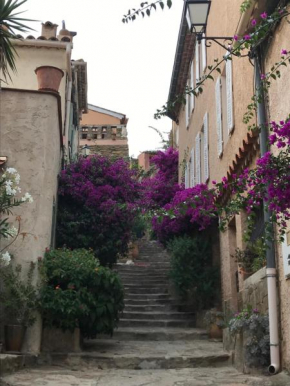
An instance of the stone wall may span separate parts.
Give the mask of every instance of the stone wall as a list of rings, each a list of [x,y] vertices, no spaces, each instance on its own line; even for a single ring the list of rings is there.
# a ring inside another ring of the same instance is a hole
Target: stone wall
[[[106,157],[115,158],[128,158],[129,156],[129,148],[127,144],[123,145],[108,145],[94,146],[90,147],[90,155],[95,155],[93,154],[101,155]]]

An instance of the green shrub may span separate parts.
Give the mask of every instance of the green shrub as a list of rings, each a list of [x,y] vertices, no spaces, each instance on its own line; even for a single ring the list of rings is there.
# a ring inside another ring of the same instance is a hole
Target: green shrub
[[[40,263],[40,268],[43,279],[43,284],[40,291],[41,299],[41,307],[45,324],[49,326],[54,326],[66,330],[72,331],[76,328],[79,327],[84,337],[93,338],[99,333],[112,334],[114,329],[117,325],[119,312],[123,310],[124,306],[123,299],[123,289],[118,275],[108,268],[101,267],[95,257],[93,252],[83,249],[72,250],[64,249],[46,251],[44,259]]]
[[[187,236],[175,238],[167,245],[171,256],[171,265],[170,276],[178,292],[182,299],[192,299],[198,308],[209,308],[214,305],[214,303],[219,287],[219,272],[218,267],[212,267],[212,260],[211,247],[209,241],[204,237],[191,238]]]

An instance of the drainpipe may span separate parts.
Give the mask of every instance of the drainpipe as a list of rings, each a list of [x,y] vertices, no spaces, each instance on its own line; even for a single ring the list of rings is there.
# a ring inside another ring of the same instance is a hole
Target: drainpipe
[[[269,373],[273,375],[280,371],[280,352],[279,341],[278,318],[277,289],[277,274],[275,256],[274,242],[272,241],[266,240],[266,247],[267,245],[266,254],[267,264],[266,271],[268,294],[269,323],[270,333],[270,350],[271,364],[268,369]],[[264,97],[263,95],[259,104],[258,105],[257,114],[258,124],[261,128],[260,137],[260,143],[261,157],[268,151],[268,138],[266,111]],[[261,86],[261,75],[259,58],[260,56],[257,51],[255,58],[255,80],[256,90],[259,90]],[[264,200],[264,218],[265,222],[269,222],[271,213],[265,209],[267,204]],[[273,234],[273,227],[272,232]]]

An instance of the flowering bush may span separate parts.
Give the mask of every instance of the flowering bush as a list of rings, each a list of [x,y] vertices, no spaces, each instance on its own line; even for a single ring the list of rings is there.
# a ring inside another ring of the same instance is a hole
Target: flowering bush
[[[24,196],[20,197],[21,189],[19,185],[20,183],[20,176],[15,168],[7,168],[4,172],[0,177],[0,239],[2,238],[7,239],[11,238],[13,239],[9,246],[14,242],[19,234],[19,230],[9,224],[9,218],[4,216],[8,216],[12,214],[12,208],[17,207],[26,202],[32,203],[34,198],[27,192]],[[9,264],[10,260],[10,256],[7,251],[2,254],[2,263]],[[2,253],[7,247],[3,248],[5,249],[0,250],[0,258]]]
[[[257,309],[253,309],[249,306],[240,312],[237,312],[229,322],[229,330],[231,334],[235,336],[240,333],[244,333],[246,348],[246,353],[245,357],[246,363],[250,366],[264,366],[270,364],[270,349],[269,326],[269,319],[268,315],[261,315]]]
[[[141,205],[143,208],[152,209],[157,209],[169,203],[174,197],[175,193],[179,191],[181,187],[178,183],[178,151],[172,148],[170,148],[165,151],[160,151],[153,157],[151,161],[155,168],[155,174],[151,177],[143,178],[141,184],[142,188]]]
[[[159,240],[164,244],[173,237],[183,234],[192,232],[194,230],[204,230],[211,224],[216,217],[215,197],[214,190],[209,188],[204,184],[199,184],[192,188],[181,190],[176,193],[170,204],[164,205],[164,211],[153,218],[152,223],[153,229]]]
[[[83,158],[67,167],[61,174],[59,189],[59,205],[57,235],[58,246],[66,245],[72,248],[93,248],[102,265],[110,265],[115,262],[118,254],[123,254],[127,252],[127,247],[130,237],[135,216],[135,209],[134,204],[139,195],[139,184],[136,178],[136,172],[129,169],[129,164],[122,159],[114,161],[98,155],[88,159]]]
[[[100,333],[112,334],[118,322],[118,314],[124,308],[123,299],[123,289],[121,283],[117,274],[106,268],[100,266],[92,251],[81,249],[72,251],[66,249],[47,251],[43,260],[41,258],[39,264],[43,280],[40,292],[40,303],[45,325],[54,326],[62,329],[71,331],[79,327],[83,335],[89,338],[93,338]]]

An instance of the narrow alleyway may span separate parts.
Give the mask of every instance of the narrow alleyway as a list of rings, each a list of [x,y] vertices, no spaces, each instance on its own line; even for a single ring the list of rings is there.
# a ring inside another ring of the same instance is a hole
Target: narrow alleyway
[[[143,386],[147,385],[170,386],[241,386],[245,384],[255,386],[289,386],[288,380],[284,376],[276,378],[257,376],[248,376],[240,373],[231,366],[231,359],[229,354],[223,351],[222,342],[209,342],[206,331],[196,328],[195,314],[176,302],[170,295],[168,275],[169,267],[169,258],[165,251],[155,242],[146,242],[141,249],[139,258],[134,265],[118,265],[118,270],[125,286],[125,309],[120,321],[120,326],[112,338],[104,338],[85,342],[84,351],[80,353],[65,354],[61,353],[52,354],[46,364],[34,369],[30,369],[5,377],[2,382],[6,386],[120,386]]]

